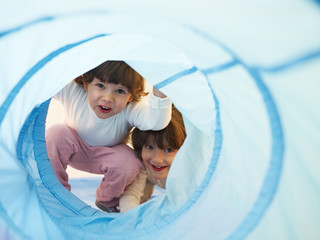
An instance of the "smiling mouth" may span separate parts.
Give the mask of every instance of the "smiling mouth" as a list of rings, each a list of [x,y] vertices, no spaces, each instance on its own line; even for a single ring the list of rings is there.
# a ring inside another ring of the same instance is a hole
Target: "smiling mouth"
[[[99,104],[99,108],[102,113],[108,113],[113,109],[108,107],[107,107],[100,105]]]
[[[168,167],[166,166],[156,166],[151,164],[153,170],[156,171],[160,171],[158,172],[162,171]]]

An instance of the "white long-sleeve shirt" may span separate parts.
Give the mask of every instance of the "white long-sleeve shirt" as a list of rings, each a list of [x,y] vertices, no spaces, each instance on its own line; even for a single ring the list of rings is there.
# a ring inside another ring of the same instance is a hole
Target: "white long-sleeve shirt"
[[[91,146],[106,146],[110,147],[119,144],[126,138],[132,127],[137,127],[141,130],[159,130],[165,128],[171,119],[171,101],[168,97],[164,98],[160,98],[153,95],[152,90],[148,97],[143,97],[141,101],[128,103],[126,107],[119,113],[106,119],[102,119],[98,118],[90,106],[87,100],[87,93],[82,87],[82,86],[72,81],[57,94],[54,98],[61,102],[64,107],[66,116],[65,119],[66,124],[74,129],[85,142]]]

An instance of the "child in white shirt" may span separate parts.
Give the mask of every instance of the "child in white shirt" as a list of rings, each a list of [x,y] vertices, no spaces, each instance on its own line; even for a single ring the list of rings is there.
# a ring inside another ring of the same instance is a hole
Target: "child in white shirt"
[[[96,205],[104,211],[117,212],[119,198],[127,185],[131,183],[139,172],[141,164],[130,147],[126,145],[128,135],[133,126],[146,130],[159,130],[166,127],[171,117],[171,100],[154,87],[149,100],[145,97],[144,78],[123,61],[107,61],[75,79],[59,92],[54,98],[60,101],[64,107],[66,116],[65,123],[53,126],[46,131],[47,150],[50,161],[59,180],[67,189],[71,190],[66,169],[68,165],[80,170],[97,174],[105,174],[96,192]]]

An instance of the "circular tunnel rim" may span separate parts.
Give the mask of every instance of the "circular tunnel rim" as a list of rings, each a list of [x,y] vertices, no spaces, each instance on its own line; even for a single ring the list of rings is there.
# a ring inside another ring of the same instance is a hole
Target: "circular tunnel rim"
[[[268,117],[278,119],[277,123],[273,127],[272,133],[280,129],[281,134],[282,133],[282,129],[278,114],[274,102],[270,93],[263,82],[258,73],[258,72],[247,66],[239,61],[240,64],[245,67],[250,74],[256,82],[260,91],[264,93],[264,98],[268,112]],[[44,59],[37,64],[43,65],[40,68],[36,66],[26,73],[26,75],[21,80],[15,87],[6,100],[2,105],[0,110],[8,109],[10,105],[10,100],[14,101],[13,100],[18,93],[23,87],[24,84],[31,78],[33,74],[46,64],[46,62],[55,57],[57,53],[62,50],[66,50],[79,44],[84,41],[81,41],[74,45],[68,45],[61,49],[53,55],[49,55],[47,60],[43,61]],[[250,230],[248,230],[248,220],[246,224],[245,220],[237,230],[231,235],[229,237],[231,240],[235,235],[239,236],[239,231],[242,231],[242,235],[244,231],[243,227],[247,229],[245,231],[247,235]],[[209,181],[205,185],[207,186],[214,172],[215,167],[218,161],[213,162],[214,154],[218,150],[214,148],[214,149],[210,163],[214,165],[214,169],[211,169],[208,167],[206,175],[211,175],[207,180]],[[270,159],[270,164],[278,159],[281,164],[283,157],[280,155],[283,154],[283,149],[279,148],[277,153],[273,153]],[[259,221],[269,205],[275,193],[275,189],[271,192],[271,197],[269,193],[269,202],[266,207],[267,208],[261,210],[260,206],[260,214],[259,218],[255,217],[256,221],[254,225]],[[6,111],[0,111],[0,124],[5,116]],[[278,183],[279,174],[281,171],[281,165],[280,167],[278,173],[278,177],[276,177],[275,184],[275,188],[277,187]],[[246,219],[252,218],[252,211],[248,214]],[[273,143],[273,150],[274,150],[274,136],[272,137]],[[273,113],[273,116],[270,116],[270,108]],[[283,147],[283,137],[280,142]],[[221,146],[215,145],[217,147],[221,150]],[[200,192],[198,192],[200,197],[203,190]],[[256,203],[261,199],[260,195]],[[221,133],[221,144],[222,142],[222,131]],[[99,37],[103,35],[98,35],[94,37]],[[265,183],[267,179],[267,175],[264,181]],[[176,215],[173,220],[177,218]],[[219,156],[215,159],[218,160]],[[184,213],[188,208],[183,211]],[[271,118],[270,120],[271,124],[272,124]],[[270,167],[268,171],[270,173]],[[275,154],[279,156],[275,156]],[[276,130],[273,129],[277,128]],[[252,223],[251,228],[252,230]],[[268,101],[265,100],[268,99]]]

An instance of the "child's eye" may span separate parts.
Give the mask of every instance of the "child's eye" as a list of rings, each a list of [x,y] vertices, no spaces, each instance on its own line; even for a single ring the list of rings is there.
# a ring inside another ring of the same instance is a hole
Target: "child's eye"
[[[120,94],[126,94],[126,91],[122,89],[117,89],[116,92]]]
[[[168,153],[174,152],[173,151],[173,149],[169,147],[163,150]]]
[[[145,148],[149,150],[152,150],[154,148],[150,145],[145,145]]]
[[[104,85],[100,83],[98,83],[96,85],[98,88],[102,88],[103,90],[104,86]]]

